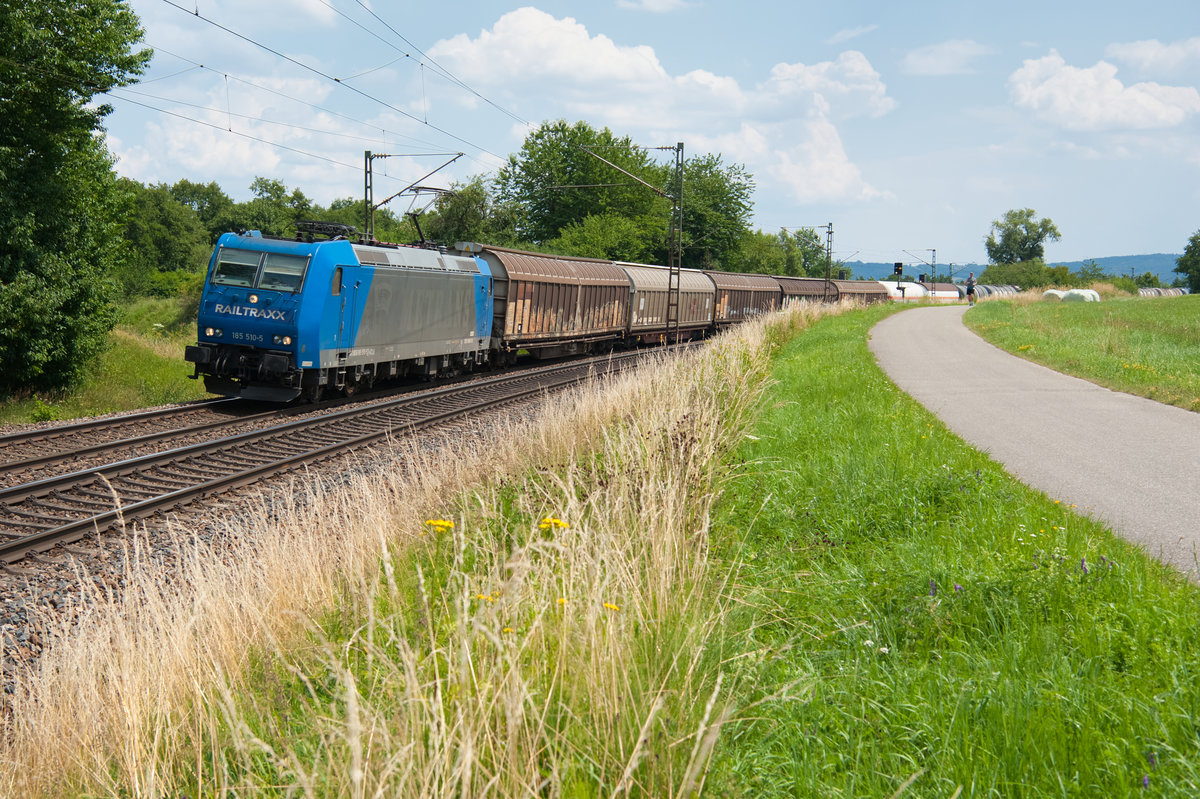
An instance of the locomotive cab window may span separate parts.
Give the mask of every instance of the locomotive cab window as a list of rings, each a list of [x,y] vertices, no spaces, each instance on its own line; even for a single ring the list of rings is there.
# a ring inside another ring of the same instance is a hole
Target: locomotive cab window
[[[222,249],[211,278],[213,284],[291,292],[300,290],[309,258],[273,253],[263,253],[232,249]]]
[[[308,258],[271,253],[265,254],[258,287],[268,289],[292,292],[298,291],[301,286]]]
[[[259,253],[227,249],[222,249],[212,275],[212,283],[216,284],[243,287],[252,287],[257,273],[260,257]]]

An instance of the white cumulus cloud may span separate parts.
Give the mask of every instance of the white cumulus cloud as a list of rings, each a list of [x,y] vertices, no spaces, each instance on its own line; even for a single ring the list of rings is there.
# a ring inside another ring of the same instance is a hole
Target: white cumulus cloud
[[[1165,73],[1175,73],[1193,65],[1200,65],[1200,37],[1194,37],[1182,41],[1165,44],[1157,40],[1145,40],[1128,43],[1119,43],[1108,45],[1105,57],[1128,64],[1146,72]]]
[[[826,40],[826,44],[837,45],[874,31],[878,29],[878,25],[873,24],[871,25],[863,26],[850,29],[845,29],[837,32],[833,36]]]
[[[973,73],[972,63],[977,59],[995,51],[991,48],[971,40],[950,40],[910,51],[904,57],[902,65],[905,72],[914,75],[937,76]]]
[[[439,42],[428,52],[438,62],[452,65],[450,70],[466,81],[483,85],[526,84],[548,78],[576,84],[602,85],[612,82],[627,84],[634,82],[659,83],[666,81],[666,74],[652,48],[645,46],[621,46],[605,35],[591,36],[584,25],[569,17],[558,19],[536,8],[524,7],[503,15],[490,30],[484,30],[474,39],[464,34]]]
[[[665,13],[690,7],[691,3],[686,2],[686,0],[618,0],[617,7],[654,13]]]
[[[1117,67],[1102,60],[1089,69],[1069,66],[1057,52],[1052,50],[1046,57],[1027,60],[1009,77],[1009,88],[1014,102],[1018,107],[1030,110],[1046,121],[1069,130],[1089,131],[1166,128],[1180,124],[1193,114],[1200,113],[1200,92],[1191,87],[1174,87],[1148,82],[1126,86],[1117,77]]]
[[[848,50],[832,60],[815,63],[778,63],[758,85],[744,86],[732,77],[701,69],[678,74],[668,73],[651,47],[621,44],[603,35],[592,35],[583,24],[570,17],[559,18],[529,6],[505,14],[475,37],[462,34],[435,44],[428,53],[439,63],[483,93],[505,92],[516,106],[535,94],[546,118],[582,119],[655,144],[684,140],[689,152],[720,152],[727,160],[746,164],[755,174],[770,174],[804,201],[875,199],[885,195],[869,185],[844,148],[835,120],[882,116],[897,107],[880,76],[863,53]]]
[[[836,127],[819,107],[794,133],[794,143],[776,151],[776,175],[788,186],[793,196],[800,204],[862,201],[886,198],[891,196],[871,186],[863,177],[860,170],[848,157]]]
[[[781,63],[773,67],[769,79],[761,89],[764,99],[776,101],[803,96],[816,95],[833,104],[856,111],[864,111],[875,117],[881,116],[896,108],[896,102],[888,96],[886,86],[865,55],[857,51],[845,51],[835,60],[809,65],[802,63]]]

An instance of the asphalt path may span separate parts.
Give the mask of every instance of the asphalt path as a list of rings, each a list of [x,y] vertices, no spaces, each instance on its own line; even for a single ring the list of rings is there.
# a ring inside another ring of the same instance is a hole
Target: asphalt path
[[[996,460],[1023,482],[1106,523],[1118,534],[1142,547],[1147,553],[1198,579],[1200,562],[1200,414],[1103,388],[1013,356],[985,342],[961,322],[966,305],[914,308],[889,317],[872,328],[870,346],[878,362],[893,382],[940,418],[955,433]]]

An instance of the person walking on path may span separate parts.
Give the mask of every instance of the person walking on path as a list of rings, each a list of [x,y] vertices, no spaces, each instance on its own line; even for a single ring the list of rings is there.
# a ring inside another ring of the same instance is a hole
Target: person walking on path
[[[974,277],[974,273],[970,272],[968,277],[965,283],[966,287],[966,292],[970,307],[975,304],[975,293],[976,281]]]

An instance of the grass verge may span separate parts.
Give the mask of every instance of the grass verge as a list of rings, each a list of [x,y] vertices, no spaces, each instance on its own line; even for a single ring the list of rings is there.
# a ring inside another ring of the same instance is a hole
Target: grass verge
[[[1100,526],[1010,479],[997,464],[970,448],[889,382],[874,364],[865,342],[868,328],[891,309],[874,309],[823,321],[785,347],[775,361],[773,387],[752,439],[742,444],[740,472],[717,507],[714,536],[719,556],[736,568],[737,629],[748,630],[740,691],[730,701],[744,707],[787,684],[799,685],[792,701],[762,703],[755,714],[726,732],[709,780],[715,796],[874,796],[969,797],[1141,795],[1146,785],[1158,796],[1195,796],[1200,788],[1200,673],[1195,660],[1200,597],[1193,586]],[[1010,313],[1004,302],[973,310]]]
[[[312,494],[307,502],[264,504],[260,517],[230,519],[230,529],[246,543],[229,555],[207,556],[201,547],[167,576],[137,549],[125,596],[99,597],[75,628],[61,628],[38,673],[22,678],[4,729],[0,794],[17,796],[135,795],[468,796],[690,796],[702,790],[712,752],[732,709],[727,701],[737,676],[726,669],[728,602],[722,600],[724,574],[710,570],[709,510],[722,485],[728,456],[746,431],[766,383],[772,339],[826,311],[804,307],[775,329],[750,325],[683,360],[668,360],[553,407],[530,426],[492,432],[478,447],[413,455],[411,469]]]
[[[1005,301],[981,303],[963,318],[974,331],[998,347],[1060,371],[1114,389],[1195,411],[1200,411],[1200,296],[1113,299],[1099,303],[1067,303],[1044,301]]]
[[[80,385],[75,389],[51,396],[29,396],[0,403],[0,425],[75,418],[200,399],[209,396],[204,390],[202,382],[189,379],[191,368],[183,359],[184,346],[195,341],[194,321],[190,323],[179,320],[179,301],[162,299],[142,299],[122,308],[118,324],[110,334],[108,347],[88,368]]]
[[[313,491],[305,502],[264,504],[259,516],[228,521],[243,547],[218,558],[198,552],[167,577],[156,567],[132,570],[126,595],[100,598],[75,628],[64,628],[38,673],[21,679],[0,745],[0,795],[599,796],[1060,796],[1195,795],[1198,782],[1197,590],[1094,524],[1009,479],[892,386],[873,364],[864,336],[886,307],[822,321],[795,339],[807,316],[725,337],[704,356],[658,367],[562,405],[530,425],[498,434],[508,444],[414,455],[410,470]],[[156,559],[134,548],[132,562]]]

